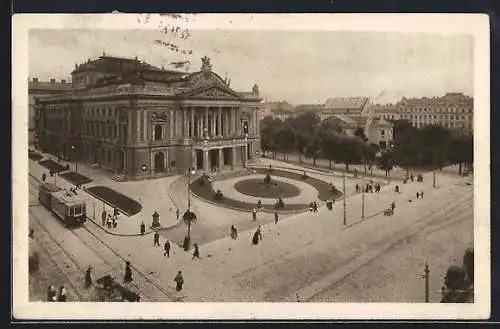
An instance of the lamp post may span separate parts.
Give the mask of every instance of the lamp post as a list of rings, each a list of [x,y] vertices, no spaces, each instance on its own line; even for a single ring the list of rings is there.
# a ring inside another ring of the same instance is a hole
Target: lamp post
[[[345,225],[347,224],[346,213],[346,199],[345,182],[345,172],[343,172],[343,224]]]
[[[436,173],[437,172],[433,171],[433,188],[436,188]]]
[[[245,169],[247,164],[248,148],[247,150],[248,146],[248,135],[249,134],[245,133],[245,137],[244,141],[245,139],[244,156],[244,161],[243,166]]]
[[[143,164],[141,167],[141,170],[144,172],[146,172],[148,168],[147,167],[147,166]]]
[[[75,145],[72,145],[71,148],[73,156],[73,158],[75,162],[75,172],[78,172],[78,168],[77,165],[78,165],[74,156],[75,156],[75,152],[76,148]]]
[[[188,173],[188,182],[187,187],[188,205],[187,210],[190,211],[191,202],[191,198],[190,187],[192,175],[196,174],[195,173],[195,170],[191,168],[189,168]]]
[[[361,211],[362,209],[361,219],[364,220],[365,218],[365,194],[364,189],[361,185],[362,193],[362,207]]]

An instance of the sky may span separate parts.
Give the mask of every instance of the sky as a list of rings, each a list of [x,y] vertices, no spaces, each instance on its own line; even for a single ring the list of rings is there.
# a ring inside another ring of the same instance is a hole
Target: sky
[[[189,72],[199,71],[202,56],[210,56],[213,71],[231,80],[231,87],[238,91],[251,91],[254,83],[258,84],[261,94],[265,100],[274,101],[284,100],[294,104],[320,104],[330,97],[345,97],[364,96],[371,97],[375,103],[397,102],[403,97],[441,96],[448,92],[461,92],[473,96],[473,38],[465,34],[444,35],[424,33],[284,30],[191,30],[188,40],[179,38],[181,34],[163,33],[159,30],[63,29],[31,29],[29,33],[29,75],[43,80],[69,78],[75,64],[96,58],[102,54],[127,57],[137,57],[153,65],[173,69],[169,62],[191,60]],[[176,44],[180,49],[192,50],[192,55],[184,55],[157,44],[155,40]]]

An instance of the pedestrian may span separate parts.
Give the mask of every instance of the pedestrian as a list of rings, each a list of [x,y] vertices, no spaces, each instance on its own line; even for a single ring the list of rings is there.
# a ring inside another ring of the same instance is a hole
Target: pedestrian
[[[276,224],[277,224],[279,219],[279,216],[277,212],[276,211],[274,215],[275,223]]]
[[[92,267],[89,265],[85,275],[85,288],[89,288],[92,284],[92,280],[91,273]]]
[[[170,257],[170,248],[171,248],[170,244],[168,240],[167,239],[164,245],[164,256]]]
[[[180,272],[179,270],[178,273],[174,279],[174,282],[176,282],[176,291],[180,292],[182,289],[184,282],[184,281],[181,270]]]
[[[252,211],[252,217],[255,222],[257,218],[257,213],[255,207]]]
[[[101,216],[102,220],[102,225],[105,226],[106,226],[106,224],[107,214],[105,210],[104,209]]]
[[[393,202],[392,201],[391,206],[392,211],[394,211],[395,207],[395,202]]]
[[[126,283],[132,282],[133,280],[132,275],[132,271],[130,265],[131,265],[130,261],[126,261],[126,266],[125,271],[124,278],[123,282]]]
[[[318,206],[316,201],[315,200],[313,204],[314,212],[318,212]]]
[[[66,302],[67,298],[67,294],[66,290],[64,286],[61,286],[59,290],[59,297],[58,295],[57,301],[62,302]]]
[[[420,193],[418,192],[416,192],[416,198],[419,199],[420,195]]]
[[[357,184],[356,183],[355,188],[356,193],[359,193],[359,184]]]
[[[424,197],[424,193],[422,190],[420,193],[420,198],[423,199]]]
[[[410,174],[410,179],[412,183],[414,181],[414,177],[413,174]]]
[[[56,289],[52,286],[49,286],[48,288],[47,295],[47,299],[49,302],[53,302],[57,301],[57,293]]]
[[[111,229],[112,225],[112,219],[110,214],[108,214],[107,223],[106,221],[107,225],[107,228],[110,229]]]
[[[140,231],[141,235],[144,235],[145,231],[145,225],[143,221],[140,226]]]
[[[176,211],[176,215],[177,221],[179,219],[180,213],[179,209],[177,207]]]
[[[117,218],[115,215],[112,219],[112,227],[115,228],[117,227]]]
[[[42,182],[45,182],[46,178],[46,173],[43,173],[42,176]]]
[[[234,224],[231,227],[230,231],[231,237],[232,239],[236,239],[237,237],[237,230]]]
[[[258,200],[257,204],[257,208],[260,209],[262,208],[262,201],[260,200]]]
[[[158,231],[155,231],[154,236],[154,246],[160,246],[159,239],[160,236]]]
[[[192,259],[197,258],[199,259],[200,258],[200,254],[198,244],[196,243],[194,243],[194,250]]]
[[[262,238],[260,226],[259,226],[254,234],[252,239],[252,243],[255,245],[257,245]]]
[[[34,230],[35,229],[31,228],[29,230],[29,236],[28,237],[32,239],[34,238]]]

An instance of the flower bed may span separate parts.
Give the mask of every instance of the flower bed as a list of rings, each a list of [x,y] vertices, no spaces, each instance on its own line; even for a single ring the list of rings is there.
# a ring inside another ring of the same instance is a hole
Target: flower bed
[[[46,160],[43,160],[38,162],[40,165],[46,168],[54,173],[57,173],[62,172],[67,170],[69,169],[65,166],[61,165],[61,164],[50,159]]]
[[[61,177],[65,179],[71,183],[75,185],[79,185],[86,184],[91,182],[93,181],[89,178],[85,176],[75,172],[68,172],[60,174],[60,178]]]
[[[89,188],[85,189],[89,194],[113,207],[117,208],[128,216],[134,215],[138,213],[142,210],[142,206],[136,201],[110,188],[103,186],[94,186]]]

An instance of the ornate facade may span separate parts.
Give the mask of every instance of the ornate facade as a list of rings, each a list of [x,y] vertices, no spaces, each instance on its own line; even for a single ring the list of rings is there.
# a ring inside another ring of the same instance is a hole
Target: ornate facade
[[[138,179],[163,176],[186,171],[190,168],[206,171],[235,170],[254,160],[259,153],[260,145],[258,112],[260,103],[258,87],[254,85],[251,92],[237,92],[230,88],[229,83],[213,72],[209,57],[203,57],[201,71],[189,74],[158,68],[135,59],[102,56],[95,60],[76,66],[72,76],[74,91],[68,94],[39,99],[37,105],[40,115],[40,148],[69,160],[81,161],[113,171],[126,179]]]

